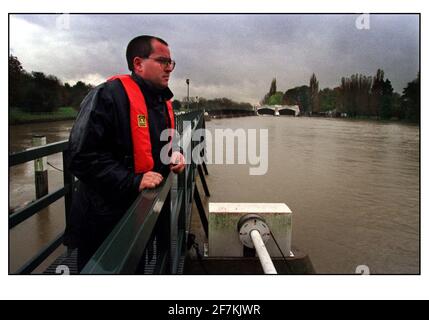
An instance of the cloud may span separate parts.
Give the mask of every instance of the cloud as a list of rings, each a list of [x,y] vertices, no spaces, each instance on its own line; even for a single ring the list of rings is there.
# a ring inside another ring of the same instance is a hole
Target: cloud
[[[342,77],[357,73],[373,76],[378,68],[384,69],[386,75],[391,81],[396,91],[401,92],[408,82],[415,78],[419,67],[419,15],[370,15],[370,30],[358,30],[354,24],[358,15],[268,15],[264,14],[214,15],[90,15],[70,15],[67,29],[57,25],[61,15],[10,15],[10,52],[18,57],[27,71],[40,71],[57,76],[65,82],[86,81],[96,84],[114,74],[128,72],[125,59],[125,49],[129,40],[140,34],[152,34],[165,39],[169,44],[177,65],[170,83],[176,97],[180,99],[186,95],[186,78],[191,79],[191,95],[209,98],[226,97],[239,101],[257,103],[267,92],[272,78],[276,76],[278,90],[284,91],[295,86],[307,84],[312,73],[316,74],[321,88],[338,86]]]

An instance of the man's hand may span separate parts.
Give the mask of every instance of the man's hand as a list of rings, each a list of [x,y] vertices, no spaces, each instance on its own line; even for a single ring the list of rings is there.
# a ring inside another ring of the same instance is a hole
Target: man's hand
[[[180,173],[184,170],[185,166],[185,159],[183,155],[180,152],[176,151],[172,153],[171,161],[170,165],[170,169],[175,173]]]
[[[145,173],[144,174],[139,187],[139,191],[141,191],[145,189],[151,189],[156,187],[161,183],[163,179],[162,175],[156,172],[150,171],[149,171]]]

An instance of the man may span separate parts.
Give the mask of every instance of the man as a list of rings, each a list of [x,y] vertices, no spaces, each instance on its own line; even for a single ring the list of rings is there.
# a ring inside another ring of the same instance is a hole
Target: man
[[[171,165],[165,164],[161,161],[161,149],[169,142],[160,140],[161,131],[174,127],[174,115],[170,100],[173,95],[168,86],[170,75],[176,64],[171,58],[168,44],[160,38],[145,35],[134,38],[128,45],[126,52],[128,67],[132,74],[111,77],[108,81],[96,87],[86,96],[81,105],[81,109],[70,134],[69,147],[69,169],[80,181],[74,196],[71,212],[66,231],[65,245],[78,248],[78,267],[79,273],[142,190],[156,188],[171,171],[178,173],[185,168],[184,156],[178,152],[173,152],[171,156]]]

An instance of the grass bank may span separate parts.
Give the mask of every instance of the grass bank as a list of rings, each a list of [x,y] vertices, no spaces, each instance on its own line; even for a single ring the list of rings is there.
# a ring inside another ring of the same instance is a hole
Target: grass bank
[[[65,120],[74,120],[76,117],[78,112],[71,107],[62,107],[57,110],[53,112],[48,112],[32,113],[23,111],[17,108],[13,108],[9,109],[9,125],[28,123],[41,122],[45,122]]]

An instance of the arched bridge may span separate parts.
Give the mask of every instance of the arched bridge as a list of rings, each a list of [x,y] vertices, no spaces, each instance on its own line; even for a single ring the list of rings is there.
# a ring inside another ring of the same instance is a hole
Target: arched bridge
[[[298,105],[264,105],[257,108],[257,114],[260,115],[271,115],[275,116],[286,115],[298,116],[300,114],[300,110]]]

